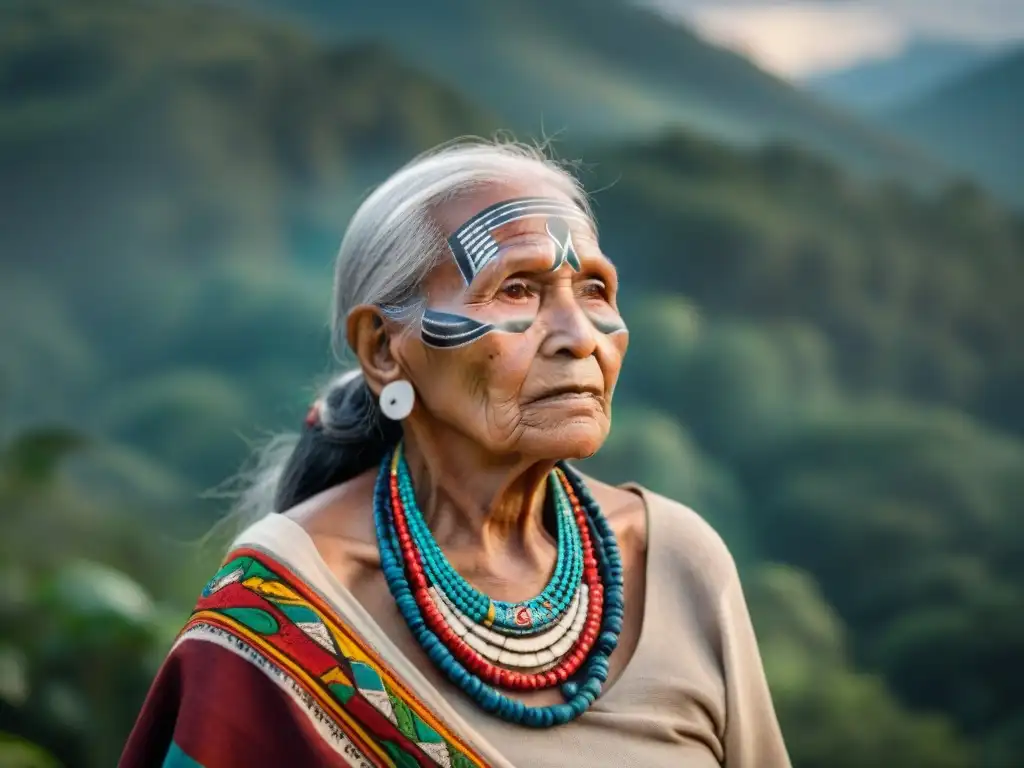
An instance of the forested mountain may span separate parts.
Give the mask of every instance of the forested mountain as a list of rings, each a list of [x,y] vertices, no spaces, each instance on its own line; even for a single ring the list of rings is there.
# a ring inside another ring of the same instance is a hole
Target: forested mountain
[[[5,318],[8,372],[4,406],[14,421],[48,416],[81,421],[83,427],[152,433],[158,425],[169,428],[169,440],[180,445],[183,413],[201,414],[222,425],[245,411],[244,398],[205,366],[231,362],[252,381],[264,381],[271,347],[292,355],[288,364],[311,373],[328,363],[323,333],[329,297],[330,258],[354,204],[371,183],[419,151],[462,133],[490,133],[498,125],[453,92],[418,74],[383,48],[368,44],[345,50],[322,48],[304,37],[229,13],[152,7],[129,1],[83,5],[25,2],[0,25],[0,198],[5,201],[5,226],[0,229],[0,252],[4,269],[0,315]],[[81,405],[117,384],[116,406],[82,409]],[[251,347],[254,332],[262,334],[260,355],[240,356],[239,349]],[[238,459],[243,445],[227,431],[225,435]],[[191,466],[203,467],[207,449],[200,448]],[[223,475],[223,458],[213,471]]]
[[[900,106],[886,115],[886,124],[908,138],[921,143],[934,155],[973,175],[1019,208],[1024,210],[1024,154],[1021,149],[1024,132],[1024,47],[1016,47],[909,103]]]
[[[501,123],[466,89],[421,72],[416,53],[366,40],[341,48],[241,11],[156,2],[25,0],[0,10],[0,196],[0,317],[4,323],[0,503],[6,514],[0,567],[19,588],[0,592],[0,646],[0,729],[45,745],[69,766],[110,766],[154,666],[218,552],[199,556],[192,540],[227,504],[195,497],[230,475],[265,432],[299,425],[317,379],[331,370],[326,330],[333,253],[363,190],[414,153],[458,134],[491,132]],[[554,146],[560,156],[584,160],[577,168],[594,196],[604,247],[620,270],[631,345],[609,444],[587,466],[607,480],[635,480],[693,506],[724,535],[739,560],[784,729],[798,768],[860,768],[873,765],[1001,768],[1024,748],[1024,680],[1015,662],[1024,646],[1024,538],[1016,515],[1024,490],[1024,352],[1015,338],[1024,315],[1024,221],[975,189],[961,185],[927,197],[898,184],[871,184],[806,150],[774,145],[742,151],[677,127],[643,139],[596,132]],[[441,13],[422,33],[447,52]],[[500,12],[531,19],[531,3]],[[0,734],[0,763],[11,743]]]
[[[297,23],[328,42],[349,42],[368,38],[392,44],[420,68],[453,85],[499,117],[505,126],[536,134],[543,130],[569,140],[609,136],[650,135],[673,123],[685,123],[702,132],[745,145],[774,139],[796,142],[832,157],[849,169],[932,184],[945,172],[912,147],[768,74],[734,53],[712,46],[687,29],[627,0],[525,0],[507,4],[452,0],[423,3],[412,0],[382,0],[370,4],[305,0],[216,0],[235,7],[258,10]]]
[[[1024,321],[1024,298],[1020,292],[1024,243],[1021,219],[969,186],[958,185],[933,198],[920,198],[897,186],[870,186],[853,183],[830,165],[802,152],[776,146],[743,154],[684,134],[641,144],[621,145],[600,156],[593,180],[595,188],[608,187],[597,199],[611,254],[623,253],[621,270],[636,286],[686,293],[710,316],[743,315],[767,323],[802,322],[827,338],[832,362],[845,388],[863,395],[888,393],[959,407],[1024,435],[1024,420],[1012,393],[1024,390],[1024,353],[1015,331]]]

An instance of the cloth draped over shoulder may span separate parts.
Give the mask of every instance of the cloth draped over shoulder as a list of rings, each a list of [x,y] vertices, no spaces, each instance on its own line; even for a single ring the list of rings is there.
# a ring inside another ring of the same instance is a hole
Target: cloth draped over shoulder
[[[488,764],[425,704],[360,635],[296,574],[268,553],[243,546],[232,551],[224,565],[204,589],[195,610],[161,669],[122,759],[122,765],[218,768],[222,766],[409,766],[469,768]]]
[[[282,515],[264,518],[241,536],[207,586],[158,673],[119,763],[120,768],[253,768],[323,766],[458,768],[525,768],[572,765],[707,768],[788,768],[789,764],[771,702],[735,568],[719,538],[691,510],[643,490],[649,519],[648,592],[641,640],[621,679],[579,720],[551,731],[536,731],[498,721],[475,708],[453,688],[411,663],[328,569],[302,527]]]

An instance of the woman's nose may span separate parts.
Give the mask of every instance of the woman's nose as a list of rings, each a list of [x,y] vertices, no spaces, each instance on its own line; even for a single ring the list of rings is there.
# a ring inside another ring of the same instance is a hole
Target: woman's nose
[[[575,358],[585,358],[594,354],[598,343],[597,330],[577,302],[570,285],[566,290],[559,288],[556,295],[549,297],[541,311],[541,319],[549,331],[540,351],[548,356],[569,355]]]

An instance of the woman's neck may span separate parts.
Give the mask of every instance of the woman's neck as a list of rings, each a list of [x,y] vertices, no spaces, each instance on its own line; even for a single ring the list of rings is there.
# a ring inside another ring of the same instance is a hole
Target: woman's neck
[[[556,462],[531,460],[520,456],[499,458],[485,454],[478,445],[461,435],[449,432],[442,436],[433,431],[429,434],[407,429],[404,450],[417,500],[423,515],[435,538],[443,548],[476,548],[483,556],[509,554],[546,560],[550,552],[551,540],[543,525],[543,512],[548,480]]]

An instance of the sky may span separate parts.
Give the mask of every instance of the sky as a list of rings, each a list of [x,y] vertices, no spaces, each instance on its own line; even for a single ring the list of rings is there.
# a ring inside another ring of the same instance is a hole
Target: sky
[[[898,55],[912,39],[926,37],[994,47],[1014,41],[1024,41],[1024,0],[795,0],[788,2],[781,0],[636,0],[672,18],[680,18],[710,40],[742,52],[765,69],[780,76],[794,80]]]

